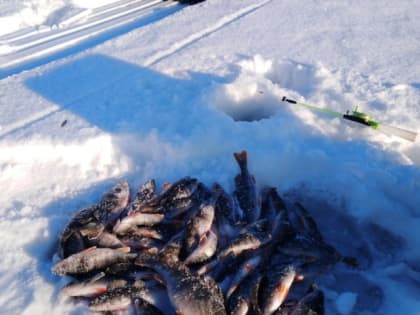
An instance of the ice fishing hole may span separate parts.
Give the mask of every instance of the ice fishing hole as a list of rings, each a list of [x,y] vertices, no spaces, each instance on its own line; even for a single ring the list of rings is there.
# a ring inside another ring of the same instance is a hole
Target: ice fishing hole
[[[228,85],[218,92],[215,100],[213,103],[216,109],[230,116],[236,121],[248,121],[248,122],[271,118],[280,108],[279,102],[277,99],[267,88],[258,86],[257,84],[249,86],[239,85]]]

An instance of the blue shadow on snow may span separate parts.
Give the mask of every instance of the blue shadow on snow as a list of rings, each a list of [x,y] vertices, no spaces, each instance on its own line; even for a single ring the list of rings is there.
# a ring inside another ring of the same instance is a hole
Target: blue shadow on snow
[[[43,97],[60,106],[59,111],[68,110],[104,131],[112,133],[125,132],[146,132],[160,126],[160,133],[165,134],[165,130],[170,133],[182,134],[186,132],[185,127],[185,120],[191,119],[188,114],[193,111],[197,101],[213,82],[223,82],[227,79],[201,73],[189,73],[187,78],[174,78],[147,68],[103,55],[95,54],[78,59],[57,67],[50,71],[29,79],[25,82],[28,87]],[[186,113],[184,121],[179,120],[179,111]],[[56,111],[48,115],[56,115]],[[48,117],[44,116],[39,119]]]

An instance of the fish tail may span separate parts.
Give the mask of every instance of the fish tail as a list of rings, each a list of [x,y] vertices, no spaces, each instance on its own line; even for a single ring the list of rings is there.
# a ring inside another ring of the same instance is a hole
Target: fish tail
[[[238,153],[236,152],[234,153],[234,157],[238,164],[242,172],[247,170],[247,151],[245,150],[242,151]]]

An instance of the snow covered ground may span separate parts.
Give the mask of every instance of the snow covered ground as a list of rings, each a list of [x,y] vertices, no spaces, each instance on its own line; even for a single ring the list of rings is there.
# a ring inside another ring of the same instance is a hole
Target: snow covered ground
[[[53,276],[50,270],[59,232],[75,210],[98,201],[102,193],[119,179],[127,179],[134,189],[148,178],[155,178],[159,184],[190,175],[209,185],[217,181],[231,192],[237,169],[231,153],[244,149],[249,151],[251,170],[260,186],[273,185],[289,201],[301,201],[314,215],[326,239],[344,253],[358,257],[361,269],[352,270],[340,265],[319,284],[327,296],[327,314],[420,314],[420,254],[418,243],[420,236],[420,140],[412,143],[348,122],[281,102],[282,95],[342,112],[357,106],[383,123],[420,131],[420,2],[415,0],[328,1],[208,0],[202,3],[158,17],[138,28],[99,44],[81,46],[77,53],[66,53],[39,67],[30,67],[0,80],[0,234],[2,241],[0,252],[0,314],[82,314],[86,310],[60,298],[58,292],[66,280]],[[0,30],[4,36],[29,27],[48,27],[81,12],[103,5],[104,1],[8,1],[0,2]]]
[[[11,0],[3,0],[0,4],[1,15],[0,24],[0,35],[8,34],[29,27],[45,27],[58,26],[58,25],[66,22],[71,17],[80,16],[88,10],[99,8],[106,5],[118,2],[117,0],[91,0],[87,1],[75,0],[37,0],[33,1]]]

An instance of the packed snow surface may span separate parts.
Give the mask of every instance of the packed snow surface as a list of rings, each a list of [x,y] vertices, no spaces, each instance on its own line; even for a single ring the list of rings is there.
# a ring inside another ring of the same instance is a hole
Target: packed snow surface
[[[11,33],[28,27],[50,27],[63,22],[68,18],[89,10],[104,6],[108,4],[119,2],[116,0],[89,0],[87,1],[77,0],[3,0],[0,3],[0,35]]]
[[[340,265],[321,279],[319,285],[326,295],[327,314],[420,314],[420,207],[420,141],[411,143],[350,122],[281,102],[282,95],[343,113],[357,106],[385,124],[420,131],[420,2],[416,0],[344,1],[208,0],[197,5],[184,8],[122,35],[72,55],[67,54],[49,63],[0,79],[0,235],[2,239],[0,273],[0,314],[83,314],[85,309],[60,297],[59,290],[66,282],[50,273],[59,233],[76,209],[98,202],[103,192],[120,179],[128,180],[133,189],[152,177],[160,184],[189,175],[209,185],[217,181],[229,191],[233,191],[233,178],[239,172],[231,153],[246,149],[250,155],[249,167],[259,186],[273,185],[287,201],[300,201],[313,214],[325,238],[341,252],[358,258],[360,265],[356,270]],[[0,2],[0,32],[11,33],[30,27],[46,25],[105,4],[101,1],[8,0]]]

